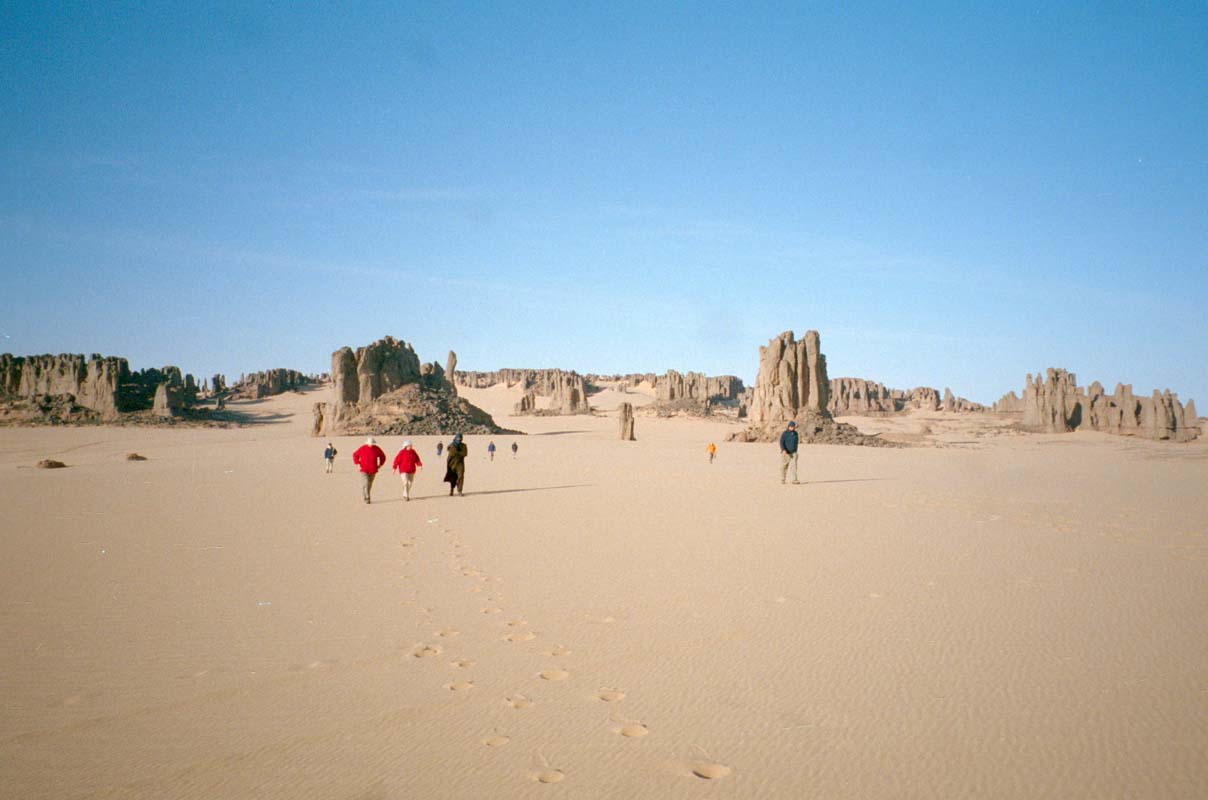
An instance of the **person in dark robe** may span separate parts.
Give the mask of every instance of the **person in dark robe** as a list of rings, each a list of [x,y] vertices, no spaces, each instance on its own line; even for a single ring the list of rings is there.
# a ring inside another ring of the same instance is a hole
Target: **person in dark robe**
[[[459,496],[463,495],[465,471],[465,460],[468,453],[467,445],[463,443],[461,434],[456,434],[446,449],[447,455],[447,467],[444,482],[450,483],[450,497],[456,491]]]

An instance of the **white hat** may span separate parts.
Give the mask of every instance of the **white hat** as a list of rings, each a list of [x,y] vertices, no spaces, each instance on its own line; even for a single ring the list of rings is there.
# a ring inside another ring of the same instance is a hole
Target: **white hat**
[[[411,444],[410,440],[404,440],[403,444],[402,445],[403,449],[411,446]]]
[[[366,441],[367,446],[368,445],[374,445],[377,443],[376,442],[373,436],[369,436]]]

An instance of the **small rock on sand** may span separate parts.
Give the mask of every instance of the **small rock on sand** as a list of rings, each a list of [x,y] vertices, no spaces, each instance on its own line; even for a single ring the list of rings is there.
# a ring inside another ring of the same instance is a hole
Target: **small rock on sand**
[[[36,464],[36,467],[40,469],[55,469],[64,468],[68,465],[64,463],[56,460],[48,459],[43,459]]]

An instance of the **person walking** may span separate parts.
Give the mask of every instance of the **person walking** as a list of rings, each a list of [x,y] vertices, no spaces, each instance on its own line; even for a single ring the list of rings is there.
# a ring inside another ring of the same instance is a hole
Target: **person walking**
[[[443,449],[443,442],[438,441],[436,448],[438,458],[442,455]]]
[[[465,471],[465,460],[468,453],[467,445],[463,443],[461,434],[456,434],[447,449],[447,467],[444,481],[450,484],[450,497],[456,491],[459,496],[463,495]]]
[[[418,469],[422,469],[422,462],[417,451],[412,446],[410,440],[405,440],[392,465],[393,471],[398,472],[402,481],[404,500],[409,502],[412,484]]]
[[[338,452],[337,450],[331,442],[329,442],[324,453],[325,462],[326,462],[325,472],[329,474],[333,472],[334,460]]]
[[[786,476],[791,475],[792,483],[798,485],[798,453],[799,439],[795,421],[789,421],[786,429],[780,437],[779,444],[782,459],[781,468],[781,483],[785,484]]]
[[[514,441],[511,446],[511,451],[513,455],[514,460],[516,459],[517,455],[518,448],[518,444]]]
[[[360,469],[363,500],[367,505],[371,502],[371,488],[378,469],[386,463],[386,455],[376,443],[374,437],[370,436],[362,446],[355,451],[352,457],[354,462]]]
[[[707,446],[706,450],[709,456],[709,463],[713,463],[717,449],[715,443],[710,442]]]
[[[493,461],[496,450],[496,447],[493,441],[490,441],[487,448],[489,456],[489,460]]]

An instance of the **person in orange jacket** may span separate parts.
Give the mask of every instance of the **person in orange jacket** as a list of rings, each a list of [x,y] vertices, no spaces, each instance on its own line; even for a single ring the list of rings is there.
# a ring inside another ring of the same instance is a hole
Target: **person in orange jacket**
[[[713,463],[716,453],[717,448],[715,444],[711,442],[708,444],[706,449],[708,453],[709,457],[709,462]]]

